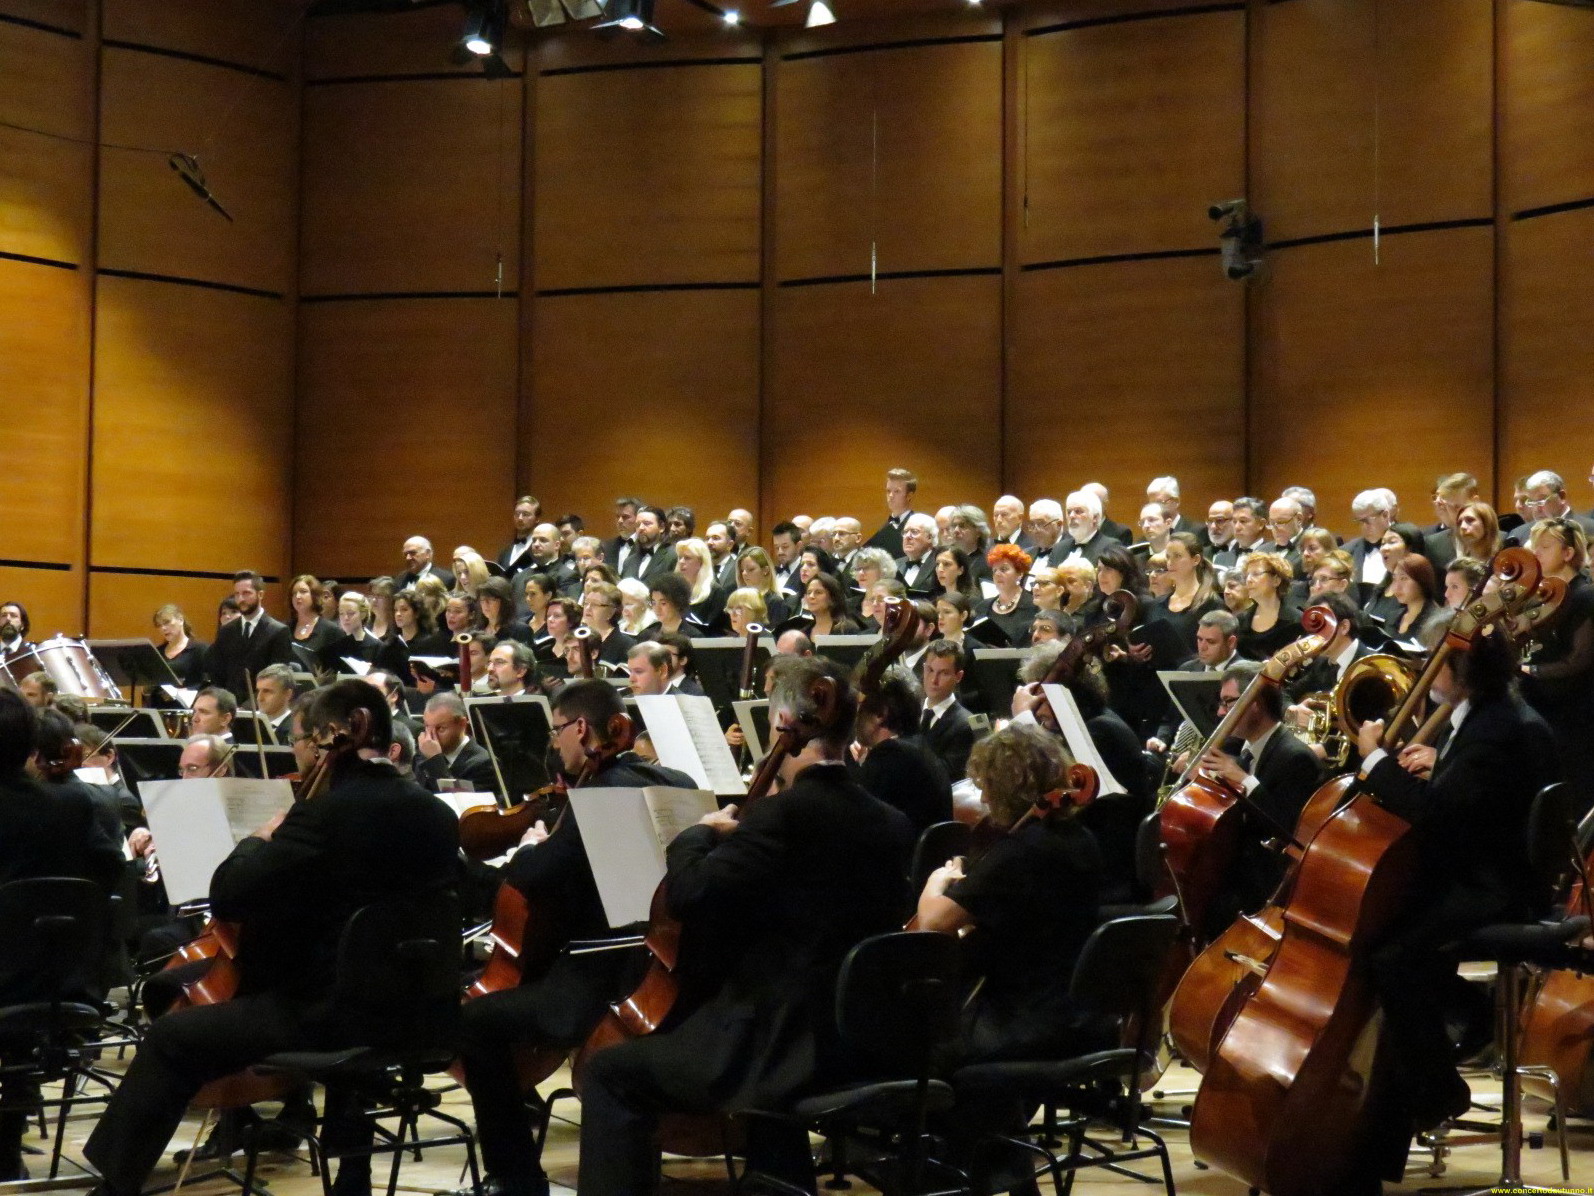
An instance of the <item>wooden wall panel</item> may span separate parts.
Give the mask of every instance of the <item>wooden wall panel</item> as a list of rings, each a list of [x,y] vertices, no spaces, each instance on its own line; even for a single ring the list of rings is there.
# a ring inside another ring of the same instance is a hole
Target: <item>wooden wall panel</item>
[[[1492,208],[1493,64],[1493,6],[1471,0],[1293,0],[1289,3],[1252,5],[1250,12],[1256,24],[1251,79],[1252,203],[1265,219],[1268,239],[1277,240],[1371,227],[1377,211],[1383,226],[1486,217]],[[1375,171],[1375,110],[1379,130]]]
[[[308,86],[304,93],[305,112],[300,290],[303,295],[440,292],[494,292],[498,254],[502,253],[505,291],[518,286],[521,81],[514,79],[495,81],[479,78]]]
[[[86,20],[86,0],[0,0],[0,14],[42,23],[56,28],[80,32],[84,31]]]
[[[1532,0],[1505,0],[1501,50],[1505,83],[1502,98],[1502,184],[1505,205],[1510,212],[1594,197],[1594,13]]]
[[[612,535],[610,516],[614,497],[636,491],[659,505],[685,504],[698,511],[699,527],[735,506],[756,507],[758,490],[759,291],[740,289],[563,296],[538,301],[532,345],[535,413],[530,425],[522,427],[523,455],[530,472],[521,481],[551,509],[576,511],[602,535]]]
[[[293,404],[291,309],[279,301],[172,284],[106,277],[99,281],[92,481],[94,522],[91,551],[94,565],[230,572],[243,567],[278,574],[286,563]]]
[[[106,141],[127,145],[170,146],[196,152],[214,194],[235,218],[230,224],[183,185],[163,155],[108,148],[102,151],[100,257],[102,267],[204,280],[285,293],[293,290],[297,121],[296,87],[222,68],[130,50],[107,48],[103,53],[102,124]]]
[[[89,578],[89,626],[94,637],[155,637],[152,621],[154,612],[168,602],[177,604],[188,618],[196,639],[207,644],[215,640],[217,606],[233,589],[230,579],[107,573],[95,572]],[[283,585],[267,585],[264,604],[277,617],[286,618],[286,599]]]
[[[340,576],[371,576],[402,568],[401,544],[410,534],[428,534],[441,557],[465,542],[491,556],[508,529],[515,477],[516,302],[453,299],[305,304],[300,308],[300,355],[295,517],[295,565]]]
[[[777,292],[764,414],[762,523],[765,527],[794,513],[855,515],[873,530],[883,516],[884,471],[898,465],[916,470],[920,480],[918,507],[930,509],[949,502],[974,502],[987,509],[1001,491],[1001,278],[982,275],[881,281],[874,295],[868,283],[782,288]]]
[[[481,64],[476,61],[456,63],[452,55],[463,30],[463,10],[455,5],[437,5],[406,12],[321,16],[306,21],[304,39],[304,73],[307,80],[392,75],[448,73],[481,74]],[[523,66],[524,54],[517,37],[511,37],[503,52],[506,63],[517,71]]]
[[[0,558],[58,563],[80,563],[83,550],[83,448],[87,436],[88,316],[81,279],[76,271],[0,259],[0,353],[0,407],[8,412],[0,450],[0,513],[4,512],[4,531],[0,535]]]
[[[1402,515],[1422,524],[1430,521],[1429,497],[1435,477],[1458,469],[1475,473],[1486,494],[1493,484],[1493,377],[1492,228],[1470,228],[1387,237],[1375,267],[1370,239],[1312,245],[1275,253],[1253,309],[1253,387],[1250,410],[1251,492],[1269,499],[1291,484],[1308,484],[1316,491],[1321,522],[1342,534],[1354,532],[1348,504],[1360,489],[1387,485],[1402,499]]]
[[[1504,283],[1501,295],[1501,419],[1499,488],[1507,501],[1515,478],[1545,467],[1562,474],[1575,507],[1585,512],[1594,501],[1587,479],[1594,456],[1594,425],[1588,417],[1594,406],[1594,253],[1594,209],[1584,209],[1509,224],[1504,255]]]
[[[0,602],[19,601],[29,613],[30,635],[35,641],[59,634],[76,637],[82,635],[83,579],[80,570],[51,570],[20,568],[0,564]]]
[[[1069,491],[1092,479],[1107,485],[1113,496],[1110,514],[1133,527],[1147,482],[1170,471],[1180,478],[1185,513],[1198,520],[1210,500],[1242,494],[1244,478],[1244,290],[1224,277],[1215,258],[1112,263],[1023,273],[1018,280],[1012,312],[1006,427],[1006,482],[1027,502],[1046,495],[1062,502]]]
[[[880,272],[996,266],[1001,256],[1002,132],[1002,44],[994,30],[989,41],[948,43],[780,60],[776,68],[775,131],[775,259],[778,279],[866,275],[871,269],[871,245],[877,243]],[[987,33],[983,22],[966,31],[969,37]]]
[[[755,62],[724,65],[695,64],[540,76],[536,81],[533,145],[535,284],[539,290],[573,287],[758,281],[760,260],[762,67]]]
[[[305,5],[279,0],[101,0],[104,39],[158,47],[221,60],[292,77],[300,55],[299,27]]]
[[[1012,184],[1015,203],[1027,202],[1027,219],[1020,223],[1020,261],[1035,262],[1210,246],[1216,238],[1206,208],[1244,192],[1244,123],[1236,118],[1245,95],[1245,14],[1218,12],[1081,27],[1027,37],[1020,42],[1019,178]]]
[[[0,23],[0,120],[42,133],[0,127],[0,251],[81,264],[88,251],[92,147],[59,138],[91,141],[90,79],[93,66],[91,52],[84,40],[17,25]]]

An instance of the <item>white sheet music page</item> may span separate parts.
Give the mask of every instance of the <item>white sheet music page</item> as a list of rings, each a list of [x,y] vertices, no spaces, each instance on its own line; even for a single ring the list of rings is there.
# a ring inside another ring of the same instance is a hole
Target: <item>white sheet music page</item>
[[[286,781],[239,778],[190,778],[142,782],[140,789],[169,899],[175,904],[208,897],[211,875],[239,842],[293,803],[292,783]]]
[[[637,707],[651,738],[660,763],[687,773],[701,787],[723,796],[745,796],[746,788],[719,724],[711,699],[701,695],[638,695]]]
[[[654,891],[665,875],[665,854],[642,788],[578,787],[570,791],[570,805],[579,827],[594,880],[611,929],[647,920]]]
[[[1043,691],[1062,731],[1071,753],[1077,761],[1093,768],[1099,779],[1099,795],[1122,794],[1127,792],[1106,767],[1092,740],[1072,693],[1063,685],[1045,684]]]

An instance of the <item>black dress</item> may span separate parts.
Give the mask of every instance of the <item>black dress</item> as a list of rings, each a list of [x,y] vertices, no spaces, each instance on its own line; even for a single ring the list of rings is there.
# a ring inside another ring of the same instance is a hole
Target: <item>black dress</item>
[[[338,624],[319,616],[313,625],[309,635],[302,638],[297,634],[296,624],[290,624],[290,632],[293,642],[312,652],[318,654],[329,645],[336,642],[346,634]]]
[[[1028,647],[1030,640],[1030,626],[1036,612],[1035,604],[1028,593],[1021,591],[1017,604],[1009,613],[1001,614],[995,608],[996,598],[979,603],[977,607],[977,618],[988,619],[1000,629],[1014,648]]]
[[[1581,574],[1570,583],[1558,617],[1540,634],[1528,660],[1530,671],[1524,685],[1524,697],[1550,726],[1557,744],[1562,778],[1573,787],[1573,804],[1579,814],[1594,804],[1594,736],[1588,733],[1594,722],[1594,584]]]
[[[1169,624],[1176,633],[1187,654],[1193,654],[1196,649],[1196,632],[1200,619],[1209,612],[1222,609],[1221,599],[1215,593],[1202,603],[1194,604],[1182,611],[1171,610],[1172,595],[1155,599],[1146,618]]]
[[[1033,821],[1005,836],[970,865],[966,877],[950,886],[945,894],[971,915],[978,931],[968,937],[972,958],[971,975],[984,977],[976,996],[965,1008],[964,1044],[968,1061],[1053,1057],[1050,1052],[1077,1050],[1082,1026],[1076,1009],[1067,992],[1078,953],[1098,922],[1098,901],[1103,865],[1093,834],[1075,820],[1066,818],[1053,824]]]
[[[177,685],[184,688],[202,689],[207,683],[204,660],[208,646],[191,638],[183,650],[174,657],[166,656],[163,648],[161,653],[177,679]]]
[[[1255,632],[1252,627],[1256,611],[1254,607],[1248,610],[1239,617],[1238,641],[1237,652],[1242,658],[1258,661],[1265,661],[1282,648],[1294,642],[1302,636],[1301,611],[1297,608],[1286,604],[1281,606],[1276,620],[1272,627],[1263,632]]]

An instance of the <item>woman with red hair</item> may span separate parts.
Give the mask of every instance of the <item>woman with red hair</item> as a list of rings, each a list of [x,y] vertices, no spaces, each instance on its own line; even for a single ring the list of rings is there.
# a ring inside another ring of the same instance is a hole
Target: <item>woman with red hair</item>
[[[1036,609],[1032,600],[1022,586],[1033,562],[1031,556],[1016,545],[1003,543],[991,548],[986,557],[997,592],[992,598],[980,603],[977,609],[977,617],[991,620],[1004,634],[1013,647],[1024,647],[1030,643],[1030,624]]]

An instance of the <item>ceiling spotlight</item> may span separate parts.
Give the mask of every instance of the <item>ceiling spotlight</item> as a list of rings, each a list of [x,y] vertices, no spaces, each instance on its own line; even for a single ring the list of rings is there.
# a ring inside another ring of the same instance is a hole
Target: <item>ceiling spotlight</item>
[[[804,27],[813,28],[829,25],[836,22],[836,16],[825,0],[813,0],[810,5]]]
[[[505,12],[500,0],[485,0],[467,6],[465,24],[460,43],[464,50],[478,57],[489,57],[497,52],[503,37]]]
[[[617,28],[629,31],[644,31],[662,37],[662,32],[653,25],[654,0],[604,0],[603,9],[606,19],[592,27],[596,29]]]
[[[739,11],[734,9],[729,9],[723,13],[722,18],[725,24],[729,26],[736,26],[740,24],[741,18]]]

